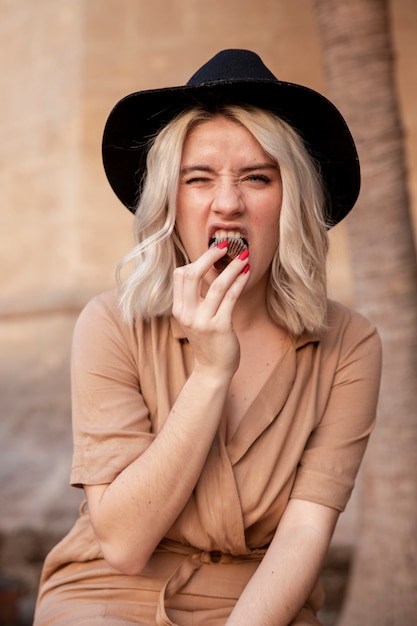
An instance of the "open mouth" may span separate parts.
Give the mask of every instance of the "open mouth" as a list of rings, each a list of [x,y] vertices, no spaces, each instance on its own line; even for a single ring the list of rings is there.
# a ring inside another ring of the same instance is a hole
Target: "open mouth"
[[[228,241],[227,253],[213,265],[220,272],[224,270],[233,259],[234,259],[245,250],[249,248],[249,245],[246,239],[237,231],[225,231],[221,230],[215,232],[209,243],[209,247],[214,247],[226,240]]]

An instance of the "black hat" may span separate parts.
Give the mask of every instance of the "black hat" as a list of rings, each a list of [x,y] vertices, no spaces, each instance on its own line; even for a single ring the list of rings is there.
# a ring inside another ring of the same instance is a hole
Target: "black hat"
[[[358,156],[352,136],[341,114],[332,103],[319,93],[309,88],[292,83],[279,81],[264,64],[258,55],[251,51],[232,49],[219,52],[193,75],[186,85],[132,93],[118,102],[109,115],[104,131],[102,149],[104,167],[108,180],[116,195],[129,210],[135,212],[150,139],[179,113],[199,104],[213,109],[227,103],[247,104],[271,111],[289,123],[302,137],[310,153],[319,166],[329,196],[328,219],[333,225],[345,217],[356,201],[360,187],[360,170]]]

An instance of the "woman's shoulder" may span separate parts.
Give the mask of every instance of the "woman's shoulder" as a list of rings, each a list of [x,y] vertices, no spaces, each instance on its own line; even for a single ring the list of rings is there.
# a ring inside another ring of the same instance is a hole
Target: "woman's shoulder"
[[[164,327],[171,328],[172,321],[170,317],[159,317],[148,320],[138,317],[132,322],[124,320],[120,305],[119,304],[120,296],[120,290],[115,288],[95,295],[87,302],[81,312],[77,321],[77,327],[103,332],[135,338],[161,332]]]
[[[373,343],[376,347],[380,342],[378,331],[374,322],[361,313],[342,303],[332,300],[328,300],[327,325],[322,337],[322,340],[329,345],[342,344],[349,346],[357,345],[363,342]]]
[[[360,329],[376,330],[375,324],[367,317],[363,314],[341,302],[329,299],[327,305],[327,327],[331,332],[334,328],[340,330],[341,326],[346,328],[353,327]]]
[[[99,315],[102,316],[106,315],[119,316],[119,308],[118,304],[119,296],[119,290],[116,288],[93,295],[87,302],[81,312],[81,316]]]
[[[78,317],[75,328],[76,332],[95,332],[110,328],[115,329],[117,328],[122,329],[123,323],[122,316],[118,304],[118,289],[113,289],[92,296],[84,305]]]

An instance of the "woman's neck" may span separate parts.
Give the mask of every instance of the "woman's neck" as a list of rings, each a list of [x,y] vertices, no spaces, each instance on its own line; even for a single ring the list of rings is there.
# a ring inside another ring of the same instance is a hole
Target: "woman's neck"
[[[245,332],[260,324],[274,324],[270,316],[267,303],[267,286],[262,288],[259,284],[256,289],[249,290],[243,293],[236,303],[233,313],[233,322],[236,332]]]

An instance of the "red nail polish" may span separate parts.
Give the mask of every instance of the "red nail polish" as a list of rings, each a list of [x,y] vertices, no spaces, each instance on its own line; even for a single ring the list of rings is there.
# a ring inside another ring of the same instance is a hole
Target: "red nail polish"
[[[241,273],[243,274],[247,274],[249,272],[250,268],[250,264],[248,264],[250,263],[246,264]]]
[[[242,261],[247,259],[249,255],[249,249],[245,249],[239,256],[239,260],[243,260]]]
[[[227,241],[229,240],[225,240],[221,242],[215,246],[219,249],[223,249],[227,247],[228,247],[229,242]]]

